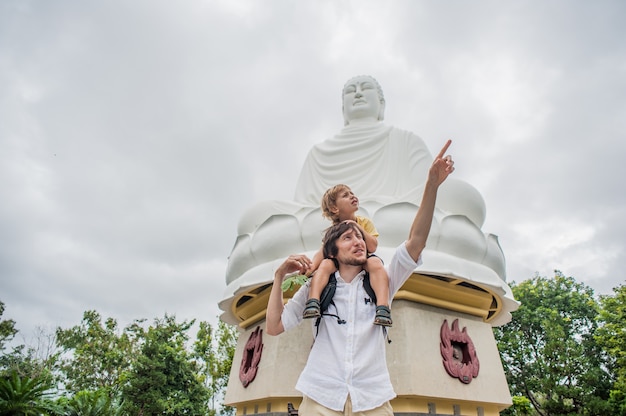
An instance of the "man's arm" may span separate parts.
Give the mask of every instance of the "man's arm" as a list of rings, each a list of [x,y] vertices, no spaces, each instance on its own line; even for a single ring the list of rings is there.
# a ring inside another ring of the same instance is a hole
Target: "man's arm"
[[[423,196],[410,230],[409,236],[405,244],[408,252],[415,261],[417,261],[426,244],[432,222],[437,194],[438,188],[454,170],[454,163],[450,155],[443,157],[451,143],[449,139],[435,158],[431,166],[425,186]]]
[[[284,327],[282,321],[282,314],[284,306],[283,301],[283,294],[281,286],[286,275],[294,272],[298,272],[304,274],[311,266],[311,261],[306,255],[290,255],[276,270],[266,312],[266,332],[270,335],[278,335],[284,331]]]

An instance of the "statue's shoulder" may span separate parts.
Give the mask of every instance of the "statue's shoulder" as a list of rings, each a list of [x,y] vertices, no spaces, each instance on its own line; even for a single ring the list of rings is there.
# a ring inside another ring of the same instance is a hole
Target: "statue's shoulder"
[[[405,129],[400,128],[393,126],[395,127],[392,127],[389,134],[395,136],[393,137],[408,138],[415,140],[422,140],[420,136],[419,136],[413,132]]]

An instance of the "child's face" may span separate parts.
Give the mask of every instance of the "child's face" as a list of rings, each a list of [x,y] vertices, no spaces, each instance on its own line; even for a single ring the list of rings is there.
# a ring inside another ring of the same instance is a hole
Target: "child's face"
[[[353,219],[356,211],[358,210],[359,204],[358,198],[354,194],[349,188],[343,188],[339,193],[337,197],[333,211],[335,213],[339,216],[340,221],[346,220]]]

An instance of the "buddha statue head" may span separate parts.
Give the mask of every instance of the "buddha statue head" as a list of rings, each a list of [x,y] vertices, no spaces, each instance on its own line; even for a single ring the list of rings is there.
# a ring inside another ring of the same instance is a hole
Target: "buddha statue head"
[[[352,78],[346,82],[342,91],[343,112],[345,125],[361,122],[369,122],[382,121],[384,117],[385,101],[382,89],[380,85],[373,77],[365,75],[361,75]]]

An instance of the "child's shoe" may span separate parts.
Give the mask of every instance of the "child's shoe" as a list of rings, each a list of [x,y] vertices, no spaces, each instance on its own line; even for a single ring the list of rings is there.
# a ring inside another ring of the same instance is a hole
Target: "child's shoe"
[[[303,310],[303,318],[305,319],[316,318],[321,316],[320,302],[318,299],[312,298],[306,301],[304,312]]]
[[[379,325],[389,327],[393,326],[392,325],[391,312],[388,306],[381,305],[376,307],[376,314],[374,322],[375,325]]]

